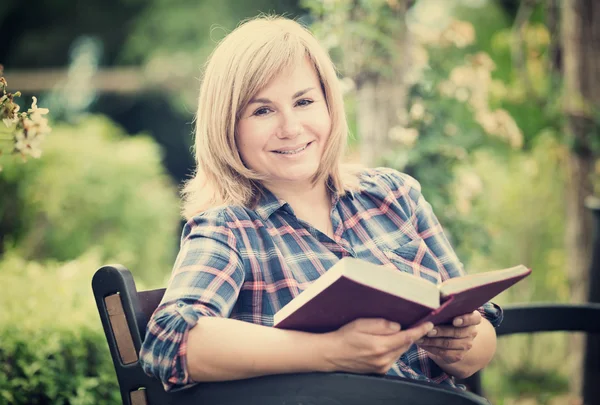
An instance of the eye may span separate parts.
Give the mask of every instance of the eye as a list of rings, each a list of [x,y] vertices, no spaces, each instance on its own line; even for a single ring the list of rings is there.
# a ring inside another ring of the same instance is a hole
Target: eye
[[[298,102],[296,104],[302,107],[308,106],[309,105],[313,103],[313,101],[309,99],[300,99],[302,100],[298,100]]]
[[[262,116],[267,114],[270,110],[269,108],[265,107],[260,107],[260,108],[256,110],[253,114],[255,116]]]

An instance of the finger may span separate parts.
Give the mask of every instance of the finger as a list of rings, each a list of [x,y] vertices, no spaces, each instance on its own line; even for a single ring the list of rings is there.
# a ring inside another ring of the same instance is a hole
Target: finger
[[[411,328],[396,334],[395,336],[391,336],[389,341],[388,346],[393,352],[399,351],[403,352],[411,346],[414,342],[423,337],[433,328],[433,324],[430,322],[425,323]]]
[[[413,342],[427,335],[432,329],[433,331],[433,324],[430,322],[426,322],[426,323],[418,325],[414,327],[407,330],[406,332],[408,332],[407,337]]]
[[[482,319],[482,317],[479,311],[476,310],[471,313],[460,316],[453,319],[453,326],[458,327],[464,327],[469,326],[476,325],[480,323]]]
[[[417,341],[418,346],[424,348],[435,348],[451,350],[460,350],[467,351],[472,348],[472,339],[467,338],[467,339],[438,338],[424,338],[422,342]]]
[[[450,350],[435,348],[422,348],[428,353],[430,353],[439,358],[446,363],[449,364],[455,363],[460,361],[465,357],[465,352],[456,350]]]
[[[473,337],[476,333],[476,326],[457,327],[449,326],[440,326],[438,325],[427,334],[427,337],[434,337],[438,338],[440,337],[462,339],[460,338]]]
[[[395,322],[392,322],[385,319],[379,318],[362,318],[356,320],[352,322],[357,331],[364,333],[376,335],[388,335],[398,333],[401,329],[401,325]]]

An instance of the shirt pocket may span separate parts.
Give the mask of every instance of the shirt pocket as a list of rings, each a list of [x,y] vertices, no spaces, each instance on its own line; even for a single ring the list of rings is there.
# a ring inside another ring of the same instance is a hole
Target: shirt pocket
[[[442,282],[441,278],[440,265],[439,261],[430,250],[424,240],[420,238],[416,238],[401,246],[393,249],[388,249],[383,252],[388,260],[399,270],[421,277],[435,284],[439,284]]]

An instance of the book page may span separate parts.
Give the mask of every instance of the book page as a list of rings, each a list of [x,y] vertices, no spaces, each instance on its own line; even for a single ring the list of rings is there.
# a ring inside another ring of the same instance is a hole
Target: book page
[[[438,286],[427,280],[400,270],[394,269],[381,265],[377,265],[358,259],[346,258],[343,259],[345,267],[343,271],[343,275],[357,282],[426,306],[433,309],[439,307],[440,303],[440,295]]]
[[[274,323],[277,324],[320,295],[327,294],[327,290],[342,279],[346,279],[372,290],[378,290],[435,310],[440,306],[440,293],[437,285],[422,278],[403,271],[376,264],[360,259],[347,257],[342,259],[316,280],[296,297],[277,312],[274,316]]]
[[[521,276],[530,272],[531,270],[521,264],[517,266],[505,269],[467,275],[468,276],[458,277],[447,280],[440,285],[440,293],[443,298],[472,288],[494,283],[500,281],[509,279]]]

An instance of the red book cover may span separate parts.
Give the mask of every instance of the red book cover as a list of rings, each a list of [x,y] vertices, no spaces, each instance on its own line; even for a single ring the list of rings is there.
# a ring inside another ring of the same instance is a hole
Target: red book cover
[[[319,333],[323,333],[333,331],[350,322],[359,318],[381,318],[400,323],[404,330],[420,322],[429,321],[438,324],[447,322],[456,316],[471,312],[479,307],[506,289],[528,275],[532,271],[523,267],[523,271],[511,277],[470,288],[441,299],[441,306],[433,308],[397,295],[375,288],[342,275],[334,280],[322,290],[287,316],[277,322],[277,315],[274,327],[282,329],[288,329]],[[407,277],[405,272],[401,277]]]
[[[385,318],[399,323],[403,326],[413,324],[420,319],[431,313],[433,309],[391,294],[377,290],[344,277],[341,277],[321,293],[309,301],[290,315],[274,326],[281,329],[290,329],[316,333],[333,331],[358,318]]]
[[[461,315],[471,312],[479,307],[530,274],[530,269],[525,274],[487,284],[482,285],[470,288],[452,295],[446,298],[444,303],[437,311],[433,311],[430,315],[422,320],[422,322],[430,321],[435,324],[441,324],[449,322],[455,317]]]

